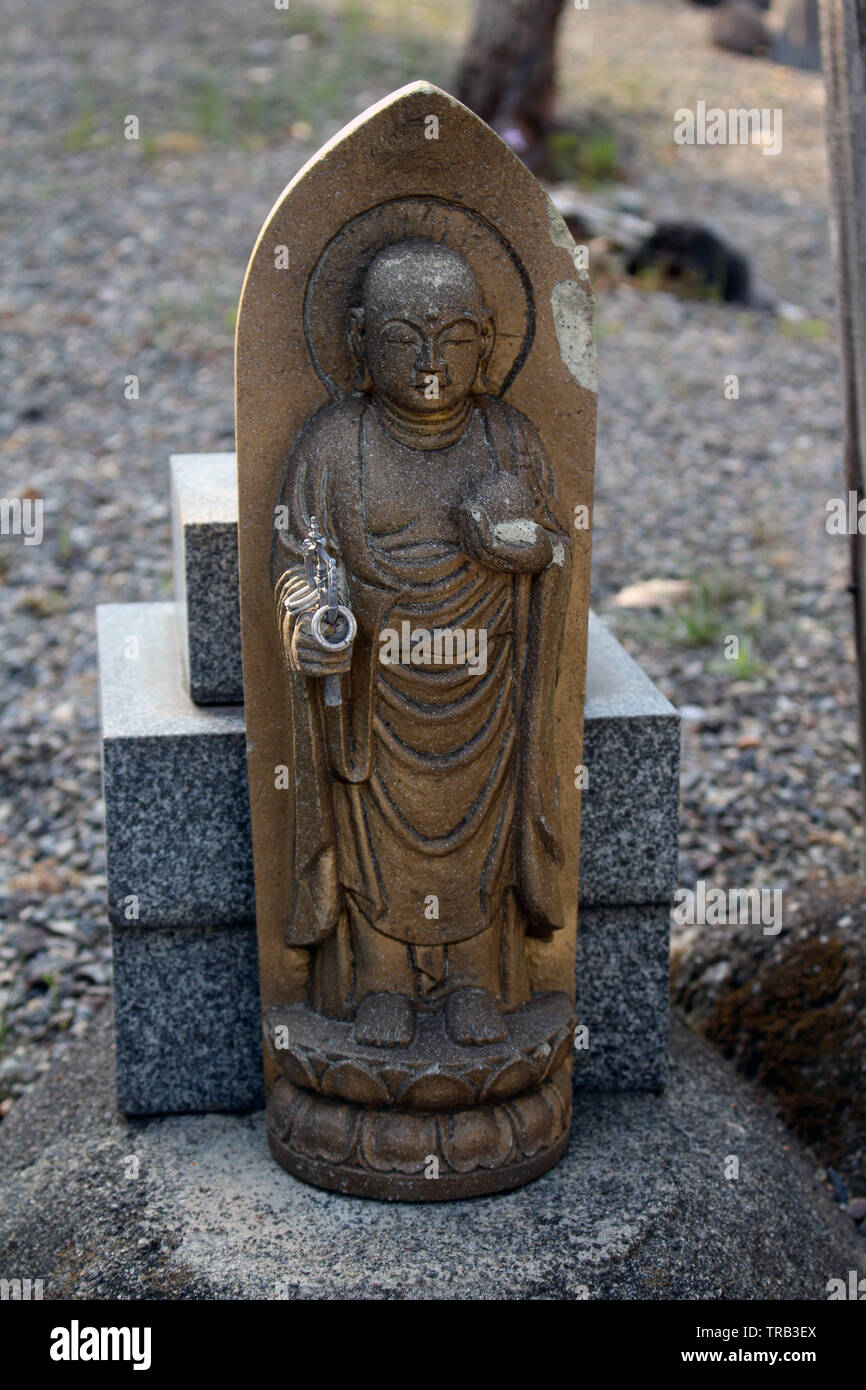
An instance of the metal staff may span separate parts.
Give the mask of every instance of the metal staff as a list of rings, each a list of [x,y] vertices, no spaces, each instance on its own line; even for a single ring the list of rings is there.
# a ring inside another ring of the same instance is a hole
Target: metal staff
[[[311,516],[309,533],[302,543],[305,581],[299,581],[285,599],[285,606],[295,615],[312,611],[311,632],[319,646],[326,652],[338,652],[347,649],[354,639],[357,629],[356,619],[350,609],[341,602],[336,562],[329,553],[325,539],[319,530],[316,516]],[[342,702],[340,675],[329,675],[325,677],[324,691],[325,705],[338,707]],[[331,628],[330,633],[323,630],[324,622]]]

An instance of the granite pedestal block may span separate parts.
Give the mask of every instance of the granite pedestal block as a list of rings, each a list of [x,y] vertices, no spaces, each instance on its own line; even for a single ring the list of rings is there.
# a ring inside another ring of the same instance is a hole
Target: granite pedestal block
[[[577,1014],[579,1023],[587,1028],[588,1047],[576,1049],[573,1081],[575,1091],[661,1089],[666,1083],[669,1022],[669,960],[670,904],[663,902],[580,910],[576,972]]]
[[[97,613],[101,684],[101,707],[109,920],[115,928],[249,924],[255,921],[252,860],[243,710],[240,706],[206,708],[195,705],[184,689],[178,632],[171,603],[102,606]]]
[[[171,460],[171,487],[175,602],[186,685],[193,701],[202,704],[240,703],[243,699],[238,572],[236,457],[232,452],[206,455],[174,455]]]
[[[121,927],[128,919],[127,897],[137,896],[139,926],[251,923],[255,918],[243,707],[194,705],[184,689],[179,644],[171,603],[103,606],[98,610],[110,921]],[[590,623],[584,753],[589,782],[583,796],[581,836],[581,907],[670,901],[676,879],[679,716],[594,615]],[[125,654],[130,637],[138,644],[139,659],[130,661]]]
[[[256,1109],[264,1103],[257,949],[254,927],[148,928],[128,927],[113,933],[115,1043],[119,1110],[127,1114],[182,1113],[199,1111]]]
[[[113,932],[115,1022],[119,1108],[126,1114],[179,1113],[213,1110],[247,1110],[264,1104],[257,950],[254,927],[123,928]],[[575,1050],[574,1087],[576,1092],[661,1089],[666,1079],[668,1040],[668,963],[669,909],[665,903],[589,910],[581,911],[577,963],[577,1012],[589,1046]]]
[[[583,759],[588,781],[581,808],[580,902],[592,906],[670,901],[677,879],[678,857],[680,725],[678,713],[601,622],[590,613]]]
[[[249,1108],[261,1098],[254,894],[242,706],[199,707],[184,690],[179,635],[171,603],[105,606],[99,612],[109,911],[114,932],[119,1104],[130,1113]],[[575,1085],[579,1090],[655,1088],[664,1084],[667,1054],[669,902],[673,887],[676,839],[678,716],[597,620],[590,627],[584,761],[590,776],[584,799],[581,857],[582,894],[577,971],[579,1018],[588,1028],[589,1048],[575,1053]],[[189,1048],[188,1029],[197,1011],[208,1020],[207,1034],[219,1027],[221,997],[232,1020],[227,1044]],[[607,826],[616,827],[612,850]]]

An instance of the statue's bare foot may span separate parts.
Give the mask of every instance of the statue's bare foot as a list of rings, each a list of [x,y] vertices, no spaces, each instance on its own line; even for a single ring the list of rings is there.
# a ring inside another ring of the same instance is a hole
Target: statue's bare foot
[[[491,994],[481,988],[466,988],[455,991],[446,999],[445,1012],[447,1030],[454,1041],[462,1045],[480,1045],[501,1041],[507,1037],[501,1009]]]
[[[358,1006],[355,1013],[354,1027],[356,1043],[384,1047],[407,1046],[413,1041],[415,1029],[415,1012],[412,1003],[402,995],[394,992],[384,992],[366,996]]]

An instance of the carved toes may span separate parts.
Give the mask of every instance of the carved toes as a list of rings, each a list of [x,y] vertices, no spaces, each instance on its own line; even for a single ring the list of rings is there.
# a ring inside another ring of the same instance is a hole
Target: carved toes
[[[411,1002],[402,995],[391,991],[367,996],[357,1007],[354,1022],[355,1039],[358,1044],[384,1047],[409,1046],[414,1038],[415,1026],[415,1012]]]
[[[454,992],[447,999],[445,1009],[446,1026],[452,1039],[460,1045],[481,1045],[500,1041],[508,1037],[499,1005],[487,991],[477,988],[466,988]]]

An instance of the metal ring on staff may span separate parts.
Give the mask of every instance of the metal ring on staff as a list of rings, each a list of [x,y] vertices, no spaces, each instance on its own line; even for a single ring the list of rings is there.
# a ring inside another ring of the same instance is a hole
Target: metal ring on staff
[[[350,646],[356,634],[357,626],[356,620],[351,610],[341,605],[329,605],[325,604],[318,609],[311,620],[311,631],[316,640],[323,649],[327,651],[338,652],[344,650]],[[323,634],[321,627],[322,622],[329,614],[334,612],[338,615],[337,622],[341,619],[346,623],[347,632],[341,637],[329,637]]]

